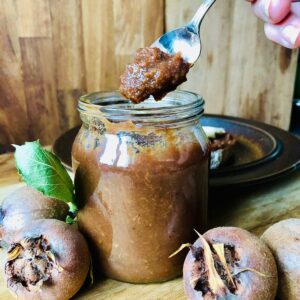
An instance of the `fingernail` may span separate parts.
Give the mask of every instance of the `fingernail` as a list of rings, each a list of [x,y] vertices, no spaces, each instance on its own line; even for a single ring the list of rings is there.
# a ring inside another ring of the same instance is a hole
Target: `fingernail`
[[[285,40],[290,43],[292,47],[294,47],[296,43],[298,37],[300,33],[300,28],[293,25],[286,25],[282,30],[282,34]]]

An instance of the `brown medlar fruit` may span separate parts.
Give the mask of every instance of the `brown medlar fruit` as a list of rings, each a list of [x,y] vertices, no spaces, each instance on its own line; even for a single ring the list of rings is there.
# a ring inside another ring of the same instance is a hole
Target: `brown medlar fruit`
[[[90,256],[87,244],[81,233],[70,225],[58,220],[45,219],[34,221],[13,235],[13,240],[8,251],[8,257],[5,266],[5,277],[9,290],[19,299],[24,299],[37,300],[43,299],[52,300],[56,299],[65,300],[69,299],[76,294],[84,282],[88,272],[90,264]]]
[[[2,236],[18,230],[22,228],[27,224],[31,223],[33,220],[44,219],[56,219],[65,221],[70,207],[65,202],[44,196],[42,193],[28,186],[26,186],[16,190],[5,198],[2,203],[0,209],[0,230]]]
[[[270,248],[274,256],[277,263],[279,279],[278,292],[279,297],[284,300],[294,300],[299,299],[300,295],[300,219],[287,219],[277,223],[268,228],[263,234],[261,238]]]
[[[275,298],[277,286],[277,271],[275,261],[268,247],[257,237],[243,229],[231,227],[220,227],[208,231],[203,236],[199,235],[199,237],[193,245],[189,245],[190,250],[185,260],[183,270],[183,275],[185,291],[188,298],[192,300],[199,299],[203,299],[207,300],[214,299],[267,300],[272,300]]]

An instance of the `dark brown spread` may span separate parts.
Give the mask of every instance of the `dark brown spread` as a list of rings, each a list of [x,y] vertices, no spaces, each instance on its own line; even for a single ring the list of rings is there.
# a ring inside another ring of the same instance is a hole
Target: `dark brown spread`
[[[124,73],[121,78],[120,92],[134,103],[139,103],[147,99],[152,95],[156,100],[160,100],[169,92],[176,89],[177,86],[186,81],[186,75],[191,67],[192,66],[183,59],[180,53],[174,55],[170,55],[157,48],[149,48],[142,48],[137,51],[133,63],[128,65]]]
[[[181,273],[184,253],[173,258],[168,258],[181,244],[194,239],[193,228],[203,231],[206,219],[208,164],[208,150],[200,145],[206,145],[205,138],[196,138],[192,130],[188,128],[176,129],[145,129],[138,131],[132,131],[132,125],[125,123],[106,124],[106,133],[102,134],[99,130],[83,126],[80,131],[74,143],[72,152],[73,166],[76,171],[75,182],[76,192],[82,204],[78,216],[78,223],[81,230],[89,240],[94,258],[95,266],[101,266],[101,272],[112,278],[129,282],[156,282],[163,281],[173,278]]]
[[[232,146],[236,143],[236,138],[232,135],[228,133],[220,133],[222,134],[217,133],[215,138],[209,138],[209,139],[211,143],[211,150],[214,151],[221,149],[223,149],[227,147]]]

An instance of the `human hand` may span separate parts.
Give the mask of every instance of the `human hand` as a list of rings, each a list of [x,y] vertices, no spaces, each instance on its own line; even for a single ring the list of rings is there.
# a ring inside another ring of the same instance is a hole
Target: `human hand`
[[[252,3],[252,8],[256,16],[262,19],[265,23],[265,33],[267,37],[271,40],[280,44],[287,48],[291,49],[300,47],[300,3],[296,3],[298,0],[246,0]]]

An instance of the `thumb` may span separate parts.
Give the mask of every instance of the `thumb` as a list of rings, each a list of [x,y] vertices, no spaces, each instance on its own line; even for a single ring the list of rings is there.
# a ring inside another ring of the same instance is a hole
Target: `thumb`
[[[300,19],[294,15],[291,15],[282,23],[278,25],[272,24],[265,24],[265,33],[267,37],[271,40],[284,46],[291,49],[298,48],[300,47]]]
[[[251,1],[254,14],[265,22],[275,24],[280,22],[286,18],[290,12],[291,10],[291,4],[292,0],[258,0],[256,1]]]

